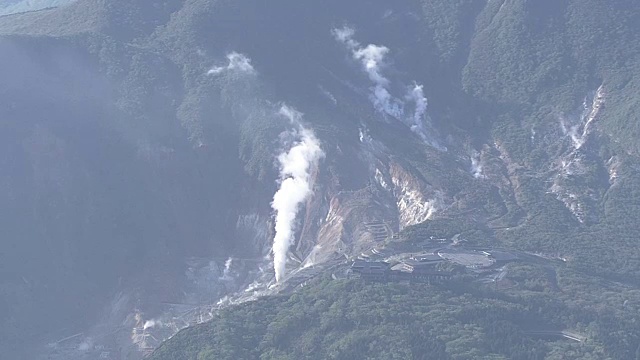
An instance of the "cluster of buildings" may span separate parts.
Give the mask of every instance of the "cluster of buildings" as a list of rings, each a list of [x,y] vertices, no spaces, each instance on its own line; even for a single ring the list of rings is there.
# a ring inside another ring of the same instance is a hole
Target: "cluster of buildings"
[[[435,265],[443,260],[441,258],[440,261],[419,261],[415,260],[402,262],[393,266],[389,263],[384,261],[377,261],[357,260],[352,264],[351,269],[353,272],[359,274],[363,279],[371,281],[399,281],[422,282],[429,282],[442,280],[450,278],[452,274],[448,272],[437,270]]]
[[[518,260],[518,256],[510,252],[499,250],[481,250],[446,247],[429,252],[397,254],[389,257],[385,260],[379,259],[384,255],[390,255],[385,251],[372,249],[372,254],[365,254],[352,263],[351,270],[365,280],[382,282],[391,281],[431,282],[449,279],[453,276],[453,272],[443,270],[439,264],[450,264],[459,268],[464,268],[469,272],[478,274],[494,272],[496,268],[510,262]],[[373,259],[376,254],[379,260]]]

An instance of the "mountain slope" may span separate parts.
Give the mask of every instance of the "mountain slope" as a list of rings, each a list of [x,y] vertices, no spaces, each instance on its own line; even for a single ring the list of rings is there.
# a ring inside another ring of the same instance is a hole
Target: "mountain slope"
[[[333,280],[326,278],[311,284],[290,297],[268,297],[221,311],[212,321],[183,330],[165,343],[152,355],[151,359],[343,359],[354,358],[393,359],[581,359],[634,358],[639,337],[633,321],[627,320],[612,323],[617,316],[604,309],[595,319],[591,314],[602,300],[607,301],[619,288],[605,294],[597,294],[573,303],[570,294],[550,296],[550,286],[542,277],[535,278],[546,291],[511,292],[507,294],[489,289],[480,290],[457,283],[443,287],[420,284],[369,284],[354,280]],[[561,332],[585,337],[581,342],[562,339]],[[567,285],[572,282],[570,274],[564,274]],[[567,323],[578,324],[577,328],[567,328]],[[623,289],[620,294],[630,294]]]
[[[412,243],[435,235],[465,239],[471,245],[503,247],[561,256],[577,278],[591,276],[636,287],[640,280],[637,245],[638,161],[637,89],[640,45],[636,39],[638,7],[633,1],[414,1],[396,5],[373,1],[336,2],[172,0],[160,2],[83,0],[61,8],[0,17],[1,78],[0,125],[2,129],[1,219],[5,232],[2,255],[3,349],[26,349],[31,342],[57,345],[42,352],[68,358],[89,356],[83,343],[129,349],[155,347],[131,335],[149,319],[165,319],[157,337],[167,337],[190,322],[210,318],[209,310],[192,313],[248,287],[264,294],[295,284],[302,271],[338,265],[394,236]],[[325,157],[306,164],[303,176],[310,192],[295,206],[294,220],[285,227],[294,234],[286,259],[284,282],[270,289],[273,280],[272,241],[277,228],[271,201],[288,176],[278,157],[302,142],[304,130],[314,134]],[[283,108],[301,112],[296,124],[283,116]],[[52,313],[58,315],[45,324],[35,321]],[[70,344],[56,341],[81,332]],[[189,308],[193,318],[175,320]]]

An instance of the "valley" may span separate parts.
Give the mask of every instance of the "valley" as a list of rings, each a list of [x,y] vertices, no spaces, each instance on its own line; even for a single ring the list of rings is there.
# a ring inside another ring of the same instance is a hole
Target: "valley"
[[[322,2],[197,0],[129,1],[80,0],[73,2],[46,2],[46,8],[0,16],[0,241],[0,355],[14,359],[208,359],[419,358],[427,351],[437,358],[630,359],[637,355],[640,272],[637,215],[640,211],[639,100],[640,44],[637,40],[639,8],[635,1],[556,0],[416,0],[400,3],[331,0]]]

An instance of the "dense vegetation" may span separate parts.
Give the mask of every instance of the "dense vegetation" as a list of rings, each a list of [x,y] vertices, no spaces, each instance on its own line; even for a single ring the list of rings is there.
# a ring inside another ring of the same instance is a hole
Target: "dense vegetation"
[[[561,359],[634,359],[640,340],[640,331],[634,324],[638,317],[631,308],[640,305],[637,291],[634,305],[627,310],[614,311],[602,309],[594,313],[587,311],[599,301],[611,301],[610,294],[595,295],[583,300],[573,299],[568,295],[554,293],[543,272],[529,266],[520,266],[513,269],[513,280],[522,281],[517,290],[500,291],[456,282],[443,285],[407,284],[373,284],[355,280],[321,280],[289,296],[266,298],[224,310],[210,322],[184,330],[162,346],[152,356],[153,360],[264,359]],[[555,336],[540,338],[530,334],[537,331],[559,331],[568,329],[584,334],[587,339],[582,343],[574,342]]]
[[[519,285],[503,294],[471,287],[454,291],[428,287],[413,288],[402,285],[367,285],[351,282],[325,282],[286,299],[266,299],[222,312],[215,321],[183,332],[157,352],[156,358],[231,358],[235,356],[266,359],[307,358],[518,358],[595,358],[630,359],[640,356],[640,342],[636,315],[640,274],[637,219],[640,187],[635,169],[637,150],[638,70],[640,66],[640,44],[634,36],[640,29],[632,18],[640,13],[634,1],[544,1],[490,2],[483,8],[477,1],[454,1],[421,1],[420,6],[425,27],[418,29],[421,60],[419,66],[406,57],[397,60],[401,65],[412,66],[432,88],[428,91],[436,122],[475,133],[474,143],[489,138],[505,147],[512,161],[522,168],[508,178],[519,183],[512,195],[499,186],[469,184],[403,145],[401,141],[390,141],[430,182],[450,182],[463,189],[458,207],[478,210],[489,223],[464,215],[436,219],[406,230],[401,237],[409,241],[458,235],[474,244],[494,244],[566,256],[568,261],[558,272],[559,289],[550,285],[548,268],[522,265],[512,268],[509,278]],[[616,141],[601,139],[586,150],[588,172],[577,181],[599,194],[594,206],[598,219],[581,225],[548,190],[548,162],[566,151],[552,142],[559,129],[559,117],[575,113],[584,96],[604,83],[607,90],[607,106],[599,120],[599,129]],[[556,329],[573,329],[588,336],[586,343],[546,342],[523,336],[523,324]],[[608,183],[602,165],[615,154],[629,162],[615,187]],[[402,45],[404,40],[378,34],[386,44]],[[335,308],[343,309],[338,318],[332,321]],[[534,131],[542,141],[530,141]]]
[[[26,348],[25,341],[62,328],[86,325],[122,284],[137,286],[137,275],[154,268],[181,270],[178,258],[188,256],[262,255],[252,240],[236,236],[237,216],[249,213],[270,217],[269,203],[276,184],[274,158],[284,121],[264,111],[264,105],[286,101],[300,108],[328,149],[321,180],[343,192],[368,187],[367,164],[343,159],[359,157],[356,141],[360,124],[365,123],[389,153],[450,199],[443,216],[404,230],[400,239],[416,243],[426,238],[458,236],[472,244],[489,244],[563,256],[568,260],[558,272],[559,291],[547,283],[545,268],[514,267],[510,276],[519,286],[503,293],[460,284],[447,289],[426,286],[368,285],[353,281],[324,281],[291,297],[265,299],[222,312],[217,320],[183,332],[156,353],[157,358],[357,358],[353,352],[375,358],[475,358],[598,358],[631,359],[638,354],[637,316],[640,255],[638,248],[640,201],[639,164],[640,112],[640,8],[635,0],[418,0],[394,3],[363,0],[294,1],[166,0],[81,0],[66,8],[0,17],[0,226],[3,230],[0,258],[0,350]],[[369,85],[330,33],[331,28],[347,24],[357,29],[359,42],[383,44],[392,50],[388,77],[424,84],[433,125],[457,153],[435,154],[399,126],[379,121],[364,94]],[[603,85],[607,101],[596,122],[597,133],[579,152],[585,171],[566,178],[566,187],[577,195],[588,194],[589,219],[581,224],[550,189],[554,172],[567,157],[570,140],[560,129],[560,119],[577,117],[584,97]],[[261,82],[246,82],[230,76],[208,77],[206,72],[232,50],[250,55]],[[520,335],[529,330],[526,325],[573,329],[589,336],[587,343],[547,342]],[[476,180],[467,172],[467,150],[481,150],[487,179]],[[319,89],[328,90],[338,99],[334,107],[319,99]],[[616,179],[609,179],[612,158],[620,163]]]

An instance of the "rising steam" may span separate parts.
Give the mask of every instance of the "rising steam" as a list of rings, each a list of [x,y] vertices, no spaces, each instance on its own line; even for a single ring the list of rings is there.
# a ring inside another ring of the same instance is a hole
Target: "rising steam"
[[[583,108],[576,124],[570,125],[566,123],[565,119],[561,119],[561,128],[564,135],[569,136],[573,144],[575,150],[579,150],[586,142],[588,137],[592,130],[593,124],[604,104],[605,100],[605,95],[603,85],[601,85],[592,95],[585,98],[583,102]]]
[[[226,66],[220,66],[214,67],[208,71],[207,75],[217,75],[229,71],[234,71],[242,73],[253,74],[255,73],[255,70],[251,64],[251,60],[246,56],[242,54],[236,52],[232,52],[227,55],[228,63]]]
[[[343,44],[351,53],[353,58],[360,62],[363,70],[373,84],[369,97],[376,111],[390,116],[400,121],[425,142],[439,150],[446,151],[446,148],[438,144],[429,137],[425,124],[426,113],[428,105],[427,99],[424,95],[423,86],[416,83],[408,89],[403,99],[396,98],[389,91],[390,82],[382,73],[382,69],[385,65],[385,57],[390,51],[387,47],[373,44],[363,46],[353,38],[355,30],[349,26],[337,29],[333,29],[332,33],[335,39]],[[413,114],[407,115],[405,109],[410,102],[416,106]]]
[[[424,124],[423,120],[427,111],[428,103],[427,99],[424,94],[422,85],[415,84],[409,91],[406,97],[408,101],[409,100],[415,102],[415,109],[414,113],[413,118],[408,121],[405,121],[412,131],[418,135],[424,142],[429,142],[429,139]]]
[[[319,142],[312,131],[303,127],[300,122],[302,114],[290,107],[283,105],[278,113],[287,118],[296,127],[291,133],[297,140],[289,149],[278,156],[280,167],[280,187],[275,194],[271,205],[275,213],[275,234],[272,251],[274,258],[274,266],[276,281],[280,282],[284,274],[287,254],[293,239],[295,222],[300,206],[309,196],[312,190],[311,170],[324,155]]]
[[[340,29],[334,29],[332,32],[334,36],[339,42],[343,43],[352,54],[353,58],[361,63],[362,68],[367,74],[373,85],[370,98],[376,110],[401,120],[404,115],[403,102],[393,97],[388,90],[389,80],[381,74],[381,69],[384,65],[384,59],[389,51],[388,47],[370,44],[365,47],[352,38],[356,31],[348,26]]]
[[[231,267],[233,263],[233,259],[234,258],[230,257],[225,261],[225,263],[223,271],[223,275],[218,279],[223,280],[230,280],[231,278]]]
[[[471,155],[470,160],[471,158],[471,172],[475,179],[485,179],[486,177],[483,172],[483,167],[480,153],[474,150]]]
[[[143,326],[143,330],[145,330],[158,326],[162,326],[162,322],[158,320],[153,319],[145,322]]]

